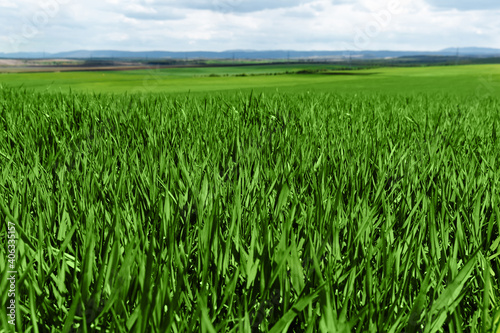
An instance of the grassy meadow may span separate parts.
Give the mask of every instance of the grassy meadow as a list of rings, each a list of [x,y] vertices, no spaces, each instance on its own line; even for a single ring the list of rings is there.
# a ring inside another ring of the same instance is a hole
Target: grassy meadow
[[[278,92],[303,93],[301,92],[345,93],[349,94],[367,92],[391,94],[442,93],[464,96],[475,95],[481,97],[491,96],[500,97],[500,65],[481,65],[401,68],[379,68],[356,70],[340,70],[338,66],[306,64],[302,65],[274,65],[194,68],[178,68],[158,69],[154,67],[147,70],[95,72],[25,73],[0,73],[0,84],[21,88],[33,89],[39,91],[52,92],[131,93],[142,94],[157,93],[180,94],[188,93],[203,94],[218,92],[227,92],[231,94],[242,91],[249,93],[253,91],[259,93]],[[310,70],[311,74],[285,74]]]
[[[177,69],[143,72],[0,74],[0,298],[0,322],[3,331],[44,332],[500,332],[500,112],[499,65],[425,68],[381,68],[357,71],[351,75],[283,74],[291,68],[276,66],[276,75],[230,76],[246,69]],[[10,325],[6,305],[8,301],[7,221],[16,225],[16,325]]]

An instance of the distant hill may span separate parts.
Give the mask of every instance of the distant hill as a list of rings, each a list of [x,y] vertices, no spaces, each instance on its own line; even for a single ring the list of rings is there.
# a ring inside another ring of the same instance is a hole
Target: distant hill
[[[443,52],[447,52],[450,54],[456,55],[457,53],[462,56],[499,56],[500,54],[500,49],[488,48],[468,47],[466,48],[449,48],[442,51]]]
[[[311,51],[277,50],[262,51],[248,50],[232,50],[220,52],[197,51],[183,52],[155,51],[142,51],[138,52],[111,50],[80,50],[56,53],[43,53],[39,52],[29,53],[0,53],[0,58],[34,59],[47,58],[86,59],[100,58],[109,59],[224,59],[267,59],[271,60],[282,59],[308,59],[315,60],[347,58],[360,59],[374,59],[393,58],[417,56],[454,56],[479,57],[477,58],[485,57],[500,56],[500,49],[468,47],[466,48],[449,48],[439,51],[422,52],[418,51]]]

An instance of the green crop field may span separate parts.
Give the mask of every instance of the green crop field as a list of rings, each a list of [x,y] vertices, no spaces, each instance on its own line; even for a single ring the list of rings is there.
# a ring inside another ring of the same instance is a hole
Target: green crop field
[[[344,93],[371,92],[388,94],[445,93],[464,96],[469,95],[491,96],[500,97],[500,65],[484,65],[402,68],[380,68],[357,70],[339,70],[338,66],[306,65],[289,65],[245,66],[210,68],[180,68],[158,69],[154,67],[148,70],[105,72],[20,73],[0,73],[0,83],[8,86],[34,89],[49,92],[66,92],[70,90],[79,92],[110,93],[198,93],[219,92],[224,91],[232,93],[240,91],[251,92],[263,92],[276,91],[296,93],[307,92],[325,92]],[[313,74],[285,74],[308,70]],[[321,70],[325,72],[313,73]]]
[[[0,286],[2,331],[33,332],[423,332],[500,332],[500,66],[376,69],[353,71],[348,74],[282,74],[291,68],[277,65],[272,71],[281,75],[229,76],[222,75],[270,73],[257,68],[185,69],[125,72],[0,74]],[[15,320],[10,309],[10,290],[15,290]]]

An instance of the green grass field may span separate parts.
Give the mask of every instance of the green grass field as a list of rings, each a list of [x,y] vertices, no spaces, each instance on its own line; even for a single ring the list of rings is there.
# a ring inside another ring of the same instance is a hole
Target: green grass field
[[[148,72],[16,74],[0,75],[0,298],[0,322],[3,331],[32,332],[428,332],[500,332],[500,110],[498,65],[437,68],[375,69],[362,71],[373,75],[336,75],[314,74],[232,77],[196,77],[200,72],[162,70],[148,86]],[[16,316],[13,322],[8,311],[11,270],[15,271]],[[9,257],[10,245],[15,245],[15,255]],[[216,74],[229,74],[225,67]]]
[[[440,93],[440,92],[457,95],[500,96],[500,65],[482,65],[404,68],[380,68],[365,70],[339,71],[337,66],[306,65],[297,65],[247,66],[214,68],[185,68],[157,69],[115,72],[81,72],[0,74],[0,83],[11,87],[22,87],[51,92],[66,92],[70,89],[80,92],[139,93],[202,93],[227,91],[232,93],[236,91],[257,92],[279,91],[297,93],[309,91],[316,92],[353,93],[370,92],[390,94]],[[329,70],[341,75],[317,74],[297,74],[283,75],[283,73],[317,69]],[[260,75],[256,76],[237,77],[237,74]],[[209,77],[210,74],[231,76]],[[281,75],[261,75],[276,73]]]

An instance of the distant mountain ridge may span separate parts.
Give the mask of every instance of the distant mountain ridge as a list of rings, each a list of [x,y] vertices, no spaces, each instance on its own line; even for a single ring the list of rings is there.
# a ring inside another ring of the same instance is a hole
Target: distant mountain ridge
[[[130,51],[108,50],[79,50],[55,53],[31,52],[9,53],[0,53],[0,58],[37,59],[49,58],[82,59],[100,58],[107,59],[131,58],[164,59],[249,59],[268,59],[272,60],[281,59],[316,59],[341,58],[376,59],[406,57],[417,56],[452,56],[475,57],[489,57],[500,56],[500,49],[488,48],[469,47],[465,48],[449,48],[439,51],[430,51],[426,52],[418,51],[391,51],[387,50],[371,51],[311,51],[277,50],[262,51],[250,50],[231,50],[219,52],[203,51],[174,52],[168,51]]]

